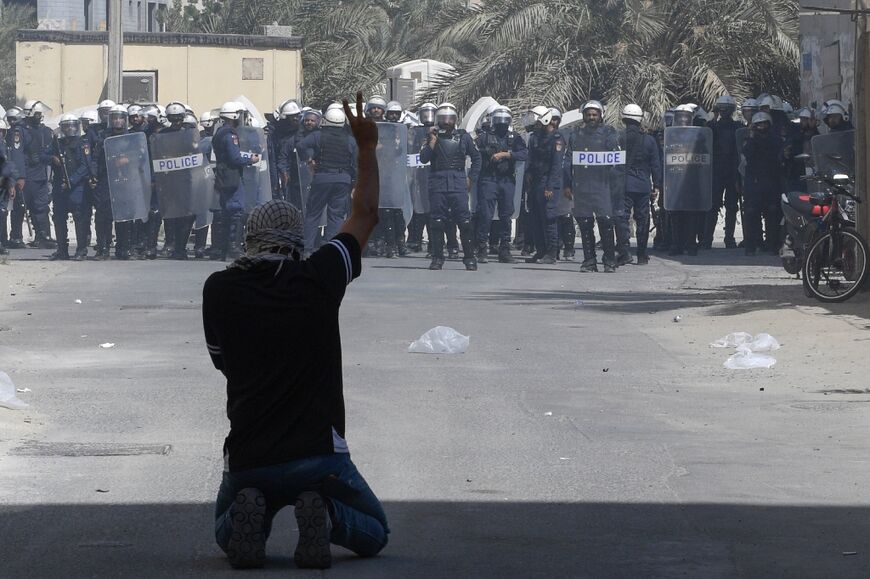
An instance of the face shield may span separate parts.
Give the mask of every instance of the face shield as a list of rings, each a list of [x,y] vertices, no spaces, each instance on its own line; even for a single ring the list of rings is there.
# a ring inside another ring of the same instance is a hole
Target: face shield
[[[60,128],[61,134],[65,137],[76,137],[80,135],[81,127],[80,121],[76,120],[71,120],[69,121],[65,121],[60,124]]]

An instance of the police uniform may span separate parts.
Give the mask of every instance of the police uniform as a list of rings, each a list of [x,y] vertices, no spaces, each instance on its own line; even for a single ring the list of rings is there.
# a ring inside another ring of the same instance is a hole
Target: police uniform
[[[713,176],[712,207],[706,218],[701,243],[701,248],[711,248],[720,210],[724,205],[725,211],[725,222],[724,227],[725,243],[727,247],[736,247],[736,242],[734,237],[739,206],[739,196],[737,184],[739,157],[737,147],[736,132],[742,125],[729,117],[722,117],[708,124],[713,134]]]
[[[477,262],[474,249],[474,233],[469,207],[468,180],[476,181],[481,170],[481,156],[469,134],[460,128],[449,131],[437,129],[437,140],[434,149],[427,143],[420,149],[420,159],[422,163],[430,163],[430,170],[428,178],[428,187],[430,206],[430,219],[429,230],[432,259],[431,269],[440,269],[444,261],[444,246],[443,241],[446,230],[446,223],[450,218],[458,225],[464,256],[463,260],[469,270],[477,269]],[[465,169],[466,157],[470,157],[472,164],[467,175]]]
[[[135,245],[135,251],[140,258],[156,259],[158,238],[161,221],[159,209],[158,195],[154,186],[154,176],[152,171],[152,189],[148,220],[146,221],[136,220],[134,227]],[[151,135],[157,132],[160,127],[155,123],[147,122],[135,127],[131,128],[129,132],[143,132],[146,136],[150,159],[151,155]]]
[[[529,138],[527,171],[529,175],[529,189],[527,194],[530,216],[529,222],[535,249],[535,255],[527,261],[536,262],[544,258],[555,261],[558,244],[558,231],[557,226],[559,195],[563,194],[563,182],[562,165],[566,142],[558,130],[550,130],[548,125],[533,132]],[[550,199],[546,199],[545,192],[552,192]]]
[[[8,239],[6,245],[11,248],[23,248],[23,222],[25,214],[25,201],[23,187],[19,187],[18,182],[25,182],[26,172],[26,156],[24,148],[25,136],[25,130],[21,123],[15,123],[8,129],[6,137],[6,164],[13,168],[16,180],[16,195],[12,202],[10,217],[10,227]],[[3,218],[4,229],[6,222]]]
[[[195,215],[181,217],[164,219],[164,224],[165,240],[164,248],[172,259],[180,260],[184,260],[188,258],[187,249],[187,243],[189,239],[191,231],[195,222]],[[163,128],[159,133],[164,134],[185,131],[194,131],[195,129],[182,127],[184,126],[180,124]]]
[[[47,170],[50,161],[43,161],[43,152],[52,144],[53,134],[51,130],[40,122],[37,126],[28,122],[24,128],[25,175],[24,200],[29,213],[35,232],[35,240],[33,245],[46,248],[55,246],[50,240],[49,206],[50,199]]]
[[[503,135],[498,135],[493,130],[481,131],[476,142],[481,155],[481,170],[477,185],[478,191],[476,212],[477,230],[478,258],[486,258],[491,230],[497,224],[499,228],[496,233],[500,259],[507,260],[510,256],[510,245],[511,229],[517,184],[515,176],[516,162],[525,162],[528,158],[528,149],[522,138],[513,132],[507,132]],[[493,162],[492,158],[495,154],[508,152],[510,156]],[[498,222],[492,221],[498,206]]]
[[[8,253],[5,246],[8,241],[7,228],[7,222],[8,208],[10,203],[9,194],[9,188],[14,187],[17,174],[14,164],[10,162],[6,145],[4,140],[0,140],[0,255],[4,255]]]
[[[90,234],[91,218],[91,208],[89,196],[89,180],[96,175],[96,168],[89,142],[82,136],[56,138],[48,145],[40,156],[40,163],[44,165],[53,164],[53,217],[57,239],[57,249],[53,259],[69,259],[69,245],[67,221],[70,214],[73,216],[77,243],[75,258],[81,259],[87,256],[87,246]]]
[[[781,183],[781,162],[782,142],[772,127],[763,135],[755,129],[744,145],[743,153],[746,159],[746,173],[744,187],[744,219],[747,221],[745,247],[749,254],[764,246],[764,239],[762,221],[763,216],[766,227],[768,248],[778,250],[780,241],[779,234]]]
[[[618,262],[627,263],[631,260],[629,253],[630,241],[630,227],[629,220],[633,213],[636,225],[637,255],[638,263],[648,263],[647,249],[650,227],[650,195],[652,187],[661,190],[662,182],[662,164],[657,143],[653,137],[641,130],[639,126],[627,125],[621,146],[626,152],[624,204],[616,225]]]
[[[304,213],[305,252],[310,254],[317,249],[318,235],[324,208],[326,211],[326,229],[323,237],[328,240],[337,235],[341,226],[346,219],[350,209],[350,191],[355,180],[358,151],[356,143],[345,127],[324,126],[318,131],[313,132],[299,142],[297,147],[304,161],[314,160],[315,165]]]
[[[244,194],[242,178],[243,169],[253,164],[252,158],[243,156],[239,146],[239,138],[236,128],[225,123],[216,133],[212,141],[213,152],[216,160],[215,173],[215,188],[219,198],[220,209],[216,211],[212,227],[212,242],[213,248],[212,259],[234,258],[241,254],[241,244],[243,233],[242,217],[244,209]]]
[[[104,131],[99,131],[98,124],[92,124],[83,138],[89,142],[97,171],[95,182],[91,183],[91,196],[95,212],[94,223],[96,234],[96,259],[108,258],[113,234],[113,220],[111,198],[109,191],[107,169],[104,145],[105,138],[112,135]],[[124,243],[119,240],[119,244]]]

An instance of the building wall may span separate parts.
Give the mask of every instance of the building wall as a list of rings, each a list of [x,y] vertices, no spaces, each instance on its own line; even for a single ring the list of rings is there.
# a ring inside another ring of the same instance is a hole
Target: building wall
[[[826,13],[808,9],[804,6],[839,8],[848,10],[853,8],[853,0],[802,0],[800,17],[801,75],[801,105],[820,104],[826,100],[839,97],[848,107],[855,104],[855,25],[850,15],[846,14]]]
[[[157,101],[163,104],[176,100],[185,102],[198,112],[220,106],[223,102],[239,94],[247,96],[262,113],[273,110],[277,104],[288,98],[299,98],[302,81],[301,49],[257,48],[126,43],[123,50],[123,67],[125,71],[157,71]],[[58,113],[94,104],[104,97],[107,56],[105,44],[71,44],[56,42],[23,40],[19,37],[16,47],[17,81],[17,97],[20,102],[30,99],[42,100]],[[248,80],[242,79],[246,71],[246,76],[256,78]]]
[[[106,0],[71,0],[37,0],[37,12],[38,28],[42,30],[62,30],[73,31],[96,30],[106,30],[107,16],[106,10],[107,4]],[[148,8],[150,4],[165,8],[169,7],[169,0],[121,0],[123,31],[149,31]],[[88,3],[90,7],[89,11],[90,17],[89,23],[85,16],[85,7]],[[156,27],[152,27],[154,31],[158,31]]]

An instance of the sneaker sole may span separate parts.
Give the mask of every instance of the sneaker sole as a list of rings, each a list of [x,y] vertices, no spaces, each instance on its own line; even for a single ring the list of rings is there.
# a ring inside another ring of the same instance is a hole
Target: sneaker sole
[[[305,492],[298,497],[295,504],[295,515],[299,532],[299,538],[294,557],[295,565],[300,568],[326,569],[331,567],[331,559],[330,540],[328,524],[329,513],[324,499],[318,494],[313,492]]]
[[[237,494],[235,502],[231,507],[230,512],[233,528],[233,532],[228,545],[227,553],[231,566],[239,569],[263,567],[265,562],[265,549],[266,539],[264,529],[266,506],[265,498],[261,492],[255,489],[244,489]]]

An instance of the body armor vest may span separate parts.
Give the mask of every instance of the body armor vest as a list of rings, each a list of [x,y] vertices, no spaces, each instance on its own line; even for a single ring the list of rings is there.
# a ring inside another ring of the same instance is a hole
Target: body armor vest
[[[334,172],[341,171],[350,171],[350,157],[348,143],[349,136],[343,129],[334,127],[325,127],[321,129],[320,138],[320,152],[317,161],[317,170],[325,170]]]

